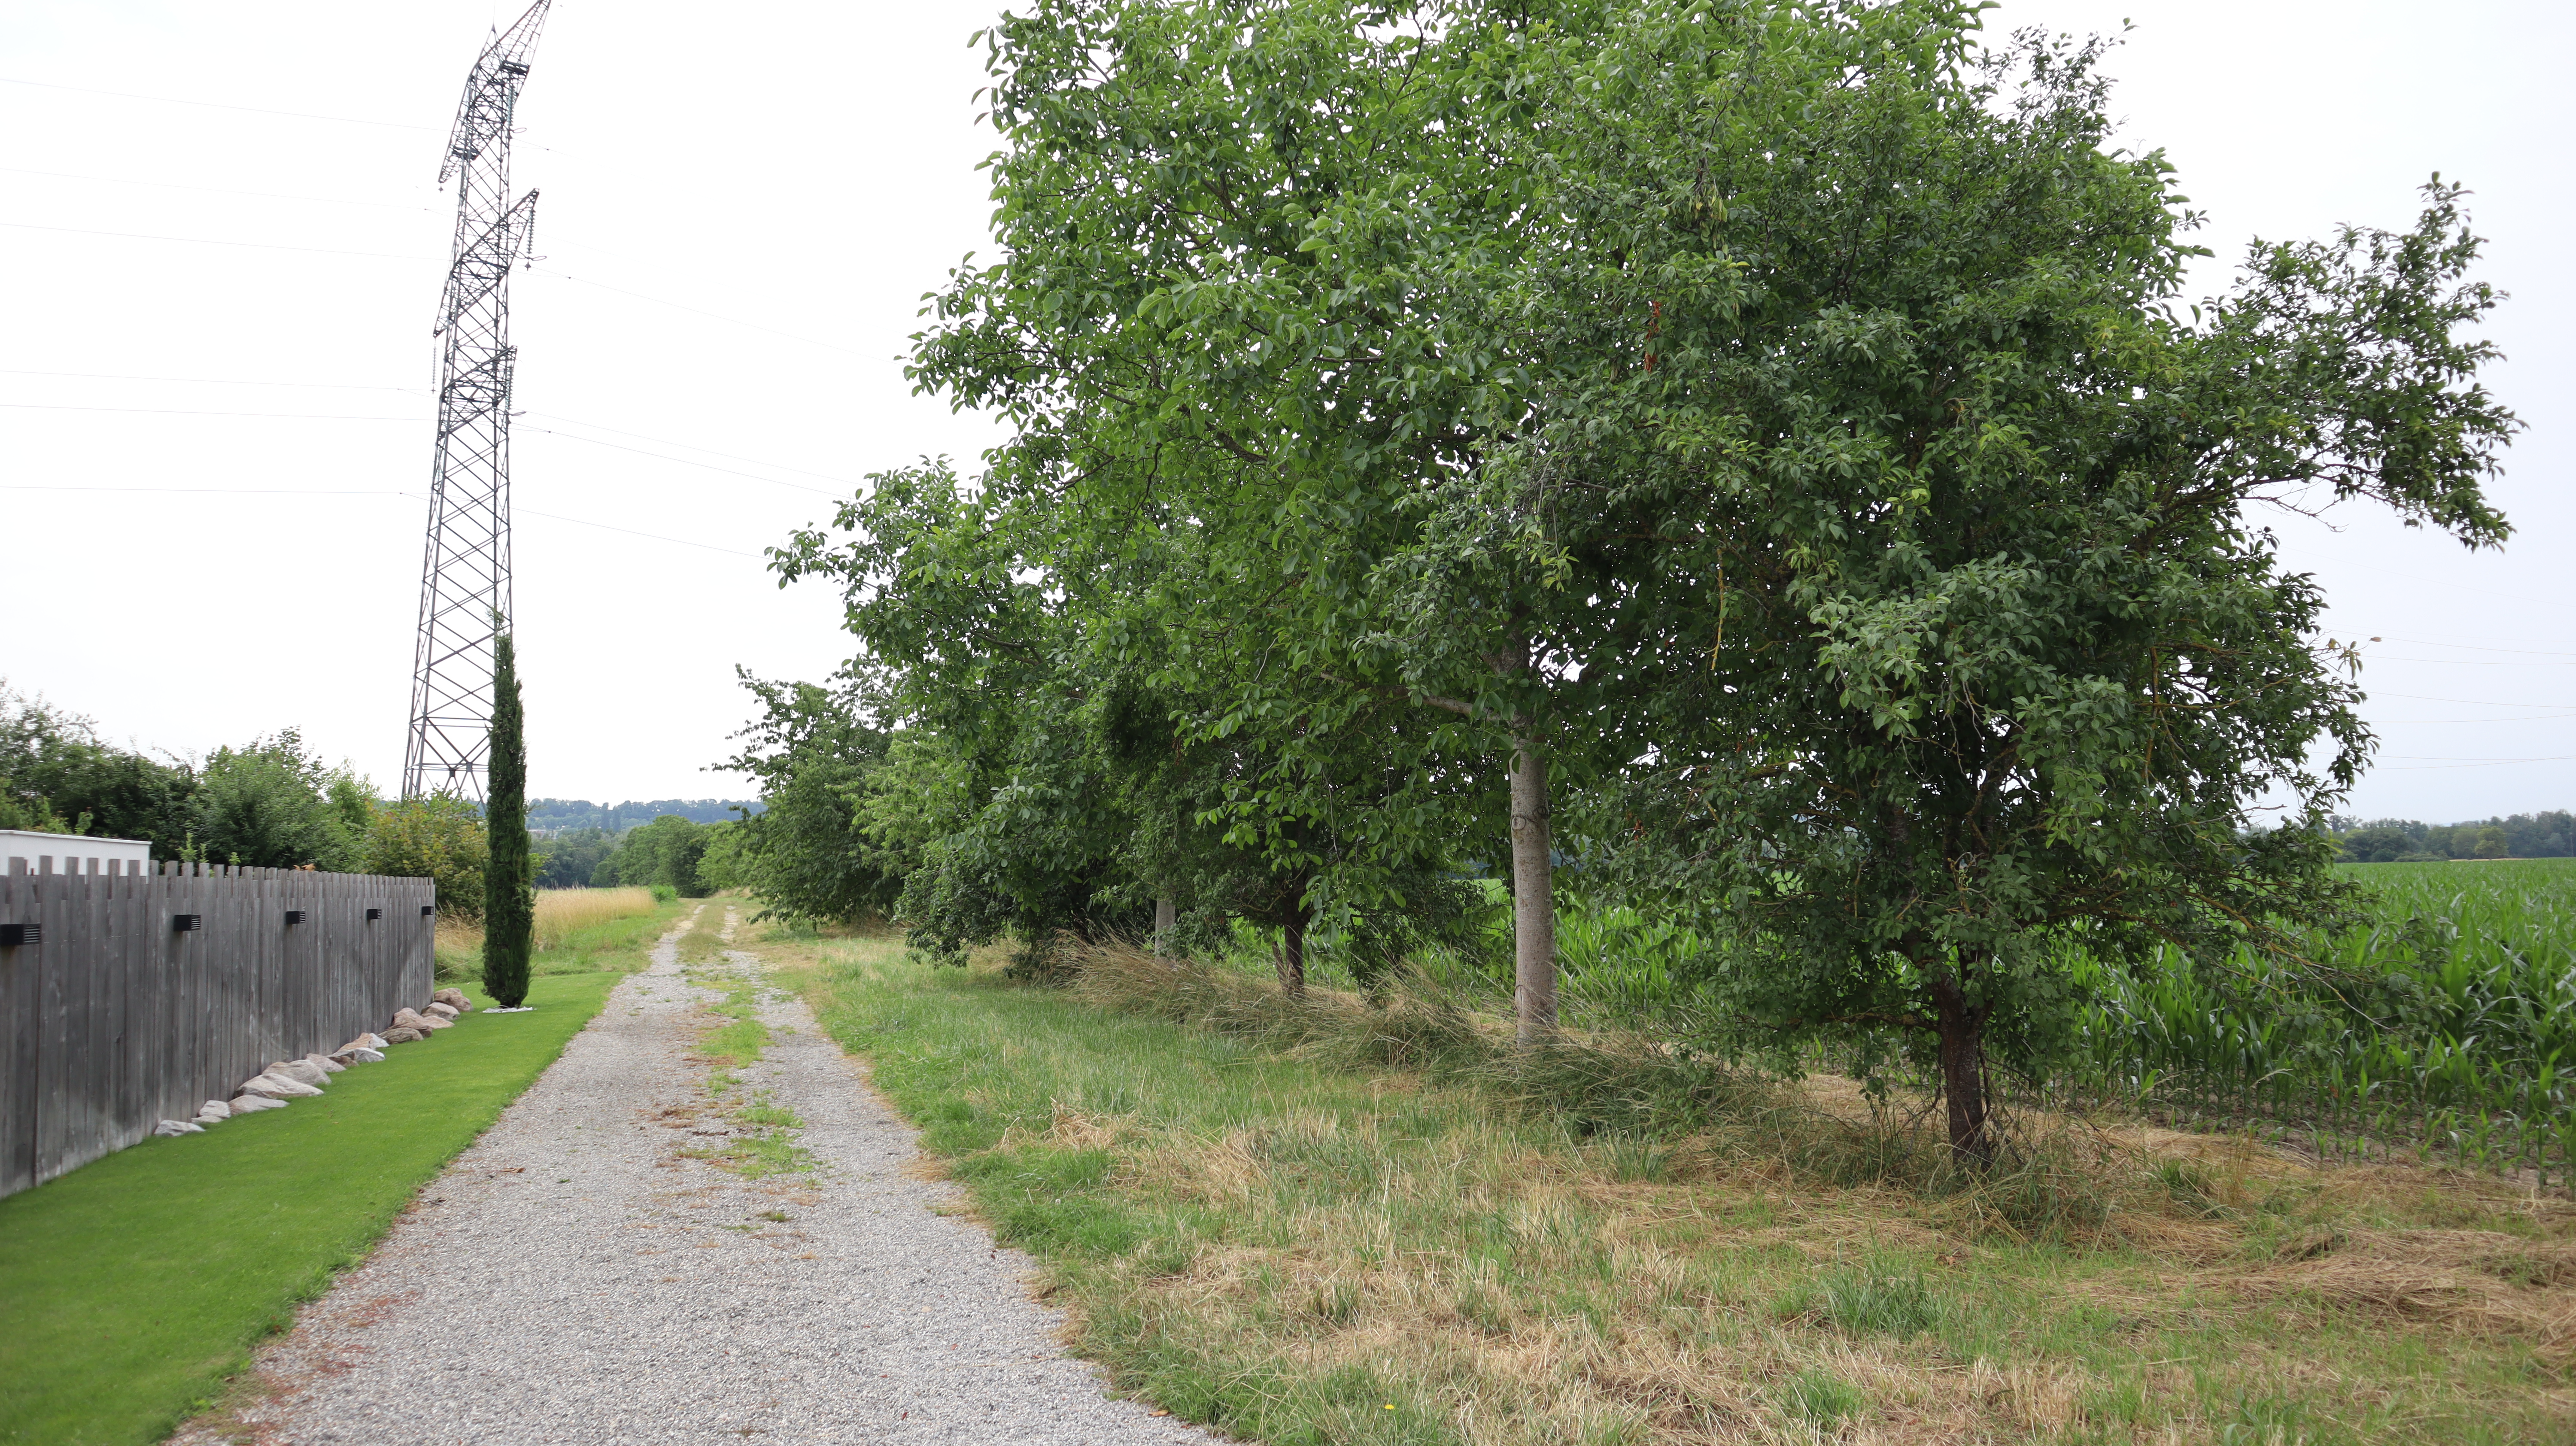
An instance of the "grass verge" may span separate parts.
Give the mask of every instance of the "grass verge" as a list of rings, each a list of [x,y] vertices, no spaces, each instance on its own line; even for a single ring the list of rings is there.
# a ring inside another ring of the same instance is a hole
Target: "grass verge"
[[[259,1339],[289,1326],[295,1306],[326,1289],[335,1274],[360,1260],[425,1181],[482,1132],[599,1009],[619,974],[545,976],[532,982],[529,1014],[468,1014],[427,1041],[394,1047],[385,1061],[337,1075],[326,1095],[210,1128],[204,1135],[151,1139],[0,1203],[0,1442],[82,1446],[152,1442],[213,1401]]]
[[[1074,1312],[1077,1345],[1124,1389],[1248,1439],[1285,1443],[1943,1442],[2556,1442],[2576,1436],[2566,1365],[2576,1334],[2576,1222],[2569,1207],[2478,1178],[2406,1167],[2318,1169],[2236,1141],[2151,1132],[2109,1141],[2085,1170],[2100,1218],[2041,1232],[1827,1150],[1802,1159],[1780,1108],[1743,1089],[1707,1093],[1704,1125],[1662,1134],[1567,1122],[1508,1088],[1406,1064],[1405,1052],[1283,1018],[1280,1003],[1230,995],[1163,1013],[909,962],[891,941],[766,945],[807,993],[827,1030],[858,1054],[1001,1237],[1043,1260],[1055,1301]],[[1820,1137],[1865,1138],[1825,1100],[1807,1108]]]

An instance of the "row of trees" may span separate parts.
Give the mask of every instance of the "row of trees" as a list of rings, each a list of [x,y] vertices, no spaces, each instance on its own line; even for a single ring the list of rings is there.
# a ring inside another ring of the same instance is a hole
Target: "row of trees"
[[[2447,825],[2428,825],[2420,821],[2393,819],[2364,820],[2335,818],[2330,827],[2343,862],[2421,862],[2468,859],[2568,857],[2576,853],[2576,817],[2563,809]]]
[[[702,897],[740,882],[733,869],[734,827],[732,822],[703,823],[684,815],[669,814],[616,833],[596,826],[561,831],[536,842],[535,880],[539,888],[644,886],[669,888],[684,897]]]
[[[733,867],[736,825],[732,823],[703,824],[679,815],[666,815],[617,837],[593,868],[587,882],[596,887],[635,886],[667,888],[682,897],[703,897],[738,883]]]
[[[910,368],[923,388],[1009,419],[1015,434],[971,485],[937,464],[896,472],[773,554],[779,575],[837,584],[861,651],[831,688],[754,682],[764,708],[742,757],[771,807],[744,827],[745,877],[791,908],[822,914],[893,904],[933,951],[1015,933],[1034,962],[1054,940],[1229,919],[1276,924],[1286,983],[1319,939],[1366,961],[1401,954],[1461,915],[1460,876],[1489,865],[1512,893],[1515,1000],[1526,1037],[1551,1029],[1558,862],[1578,858],[1585,887],[1689,917],[1719,939],[1728,1009],[1772,1045],[1897,1038],[1942,1082],[1954,1148],[1984,1160],[1987,1067],[2044,1053],[2075,1003],[2065,944],[2117,964],[2173,942],[2205,955],[2347,908],[2320,824],[2372,751],[2308,577],[2284,570],[2250,508],[2365,500],[2479,547],[2508,535],[2480,489],[2516,422],[2475,380],[2493,351],[2464,333],[2491,305],[2455,186],[2435,184],[2413,228],[2253,247],[2231,292],[2195,309],[2177,300],[2193,220],[2160,155],[2112,151],[2096,49],[2030,34],[1983,49],[1967,2],[1355,4],[1340,0],[1045,0],[989,30],[998,260],[954,273]]]
[[[480,809],[451,797],[385,803],[353,768],[327,765],[292,728],[194,760],[154,755],[107,741],[92,720],[0,686],[0,826],[147,840],[156,858],[267,867],[434,877],[444,909],[471,918],[482,912],[488,845]]]
[[[452,916],[480,920],[485,909],[491,837],[483,809],[456,796],[387,802],[351,767],[327,765],[292,728],[191,762],[109,743],[91,720],[0,686],[0,827],[145,839],[158,857],[268,867],[433,877],[443,909]],[[614,835],[599,829],[578,830],[537,844],[531,855],[531,881],[537,887],[660,885],[694,898],[731,885],[729,826],[669,815]]]
[[[351,868],[366,852],[374,793],[365,780],[346,767],[328,767],[291,728],[239,747],[222,747],[201,761],[156,756],[107,741],[92,720],[0,685],[0,826],[147,840],[157,857],[289,867],[308,863],[335,869]]]
[[[729,821],[740,811],[758,811],[757,801],[716,799],[673,799],[594,804],[590,800],[541,798],[529,801],[529,829],[540,837],[593,828],[612,836],[674,814],[695,823],[708,824]]]

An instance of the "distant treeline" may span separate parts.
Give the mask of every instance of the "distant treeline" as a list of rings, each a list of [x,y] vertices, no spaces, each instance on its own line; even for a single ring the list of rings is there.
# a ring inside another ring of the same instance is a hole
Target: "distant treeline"
[[[740,882],[738,822],[703,823],[681,814],[667,814],[617,835],[597,826],[569,830],[540,842],[535,882],[542,888],[642,886],[668,890],[682,897],[701,897]]]
[[[2576,854],[2576,817],[2564,809],[2443,825],[2430,825],[2416,820],[2332,818],[2329,823],[2345,862],[2412,862],[2470,859],[2567,857]]]
[[[539,798],[529,802],[528,827],[539,836],[584,829],[595,829],[614,836],[666,816],[680,817],[696,824],[715,824],[738,818],[737,809],[757,813],[765,806],[756,800],[682,799],[595,804],[588,800]]]

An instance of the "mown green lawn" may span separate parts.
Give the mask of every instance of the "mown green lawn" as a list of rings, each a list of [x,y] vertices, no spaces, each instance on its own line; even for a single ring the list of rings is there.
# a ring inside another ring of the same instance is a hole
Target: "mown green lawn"
[[[259,1338],[290,1324],[294,1306],[326,1289],[334,1274],[360,1260],[422,1185],[494,1121],[597,1012],[622,973],[538,976],[526,1015],[469,1014],[428,1041],[393,1047],[386,1061],[336,1075],[326,1095],[211,1127],[204,1135],[151,1139],[0,1203],[0,1442],[77,1446],[156,1441],[213,1399]]]

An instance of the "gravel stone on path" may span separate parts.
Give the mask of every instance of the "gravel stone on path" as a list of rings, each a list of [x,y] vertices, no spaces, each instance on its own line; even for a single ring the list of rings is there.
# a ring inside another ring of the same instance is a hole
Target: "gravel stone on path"
[[[225,1424],[265,1443],[487,1443],[913,1442],[1006,1443],[1204,1443],[1220,1439],[1105,1394],[1094,1370],[1062,1353],[1059,1315],[1029,1298],[1031,1261],[965,1219],[938,1213],[963,1199],[953,1187],[905,1173],[918,1135],[883,1104],[798,998],[766,995],[761,1009],[773,1041],[730,1098],[766,1091],[805,1121],[799,1140],[817,1168],[750,1181],[679,1150],[716,1145],[728,1122],[707,1106],[706,1067],[685,1060],[713,994],[681,976],[674,930],[546,1073],[424,1191],[371,1255],[257,1357],[260,1399],[175,1438],[199,1446],[226,1441]],[[733,969],[753,968],[752,955],[728,953]]]

